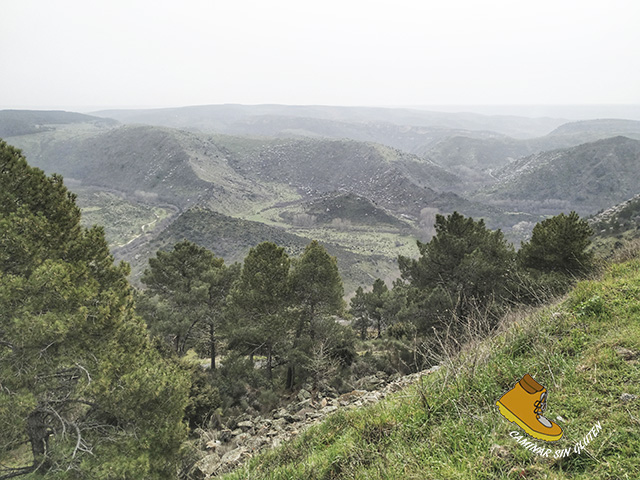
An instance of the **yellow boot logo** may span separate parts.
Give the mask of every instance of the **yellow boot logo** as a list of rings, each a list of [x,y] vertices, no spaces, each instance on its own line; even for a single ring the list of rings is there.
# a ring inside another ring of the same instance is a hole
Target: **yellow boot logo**
[[[560,439],[563,433],[561,427],[546,418],[542,414],[546,408],[547,390],[527,373],[515,386],[500,398],[496,403],[501,414],[509,421],[515,423],[531,436],[537,439],[545,441],[555,441]]]

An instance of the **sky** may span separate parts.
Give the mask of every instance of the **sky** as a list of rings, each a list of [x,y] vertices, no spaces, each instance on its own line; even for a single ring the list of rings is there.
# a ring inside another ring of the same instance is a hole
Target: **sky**
[[[3,21],[0,30],[0,108],[62,108],[83,111],[101,108],[161,107],[225,103],[384,106],[473,105],[547,105],[640,104],[640,0],[545,0],[527,1],[501,0],[315,0],[0,0]]]

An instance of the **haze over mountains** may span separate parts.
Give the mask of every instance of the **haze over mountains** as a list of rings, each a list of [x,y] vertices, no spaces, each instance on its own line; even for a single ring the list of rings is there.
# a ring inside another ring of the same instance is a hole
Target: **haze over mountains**
[[[469,216],[484,218],[491,228],[502,228],[514,242],[524,238],[536,222],[545,216],[575,210],[586,216],[640,194],[640,121],[617,119],[598,119],[570,122],[562,119],[433,112],[407,109],[332,107],[216,105],[154,110],[111,110],[90,115],[52,111],[0,111],[0,137],[22,149],[32,165],[64,175],[66,183],[77,193],[87,221],[103,223],[116,255],[133,263],[134,281],[155,251],[183,238],[198,241],[229,261],[240,260],[250,247],[269,238],[297,251],[313,238],[319,239],[337,256],[349,292],[379,276],[392,278],[397,274],[396,255],[416,255],[415,238],[426,240],[431,235],[434,214],[458,211]]]

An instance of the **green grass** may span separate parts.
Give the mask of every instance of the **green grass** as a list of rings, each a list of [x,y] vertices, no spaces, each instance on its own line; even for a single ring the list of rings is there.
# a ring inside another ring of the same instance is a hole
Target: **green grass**
[[[561,303],[527,314],[514,314],[501,325],[500,333],[487,340],[469,346],[460,354],[447,360],[441,369],[417,384],[371,407],[338,412],[319,425],[309,429],[292,442],[254,458],[247,466],[223,478],[232,479],[496,479],[636,479],[640,470],[640,399],[640,358],[625,358],[624,351],[640,352],[640,260],[610,266],[601,279],[581,282]],[[532,453],[509,436],[509,432],[520,430],[499,414],[494,402],[525,374],[529,373],[549,391],[547,417],[559,423],[565,432],[562,440],[550,443],[534,440],[535,445],[551,449],[550,459]],[[573,448],[599,421],[602,429],[581,454],[573,453]],[[572,449],[567,458],[554,458],[555,450]],[[636,399],[625,403],[620,399],[623,393],[637,395]]]

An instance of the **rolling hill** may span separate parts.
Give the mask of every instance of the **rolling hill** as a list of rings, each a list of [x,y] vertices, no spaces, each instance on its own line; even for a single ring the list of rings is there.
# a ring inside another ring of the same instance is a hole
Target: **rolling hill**
[[[74,124],[80,124],[91,125],[97,127],[111,127],[119,124],[116,120],[77,113],[64,111],[11,110],[0,110],[0,138],[4,138],[43,132],[53,130],[55,126]]]
[[[69,112],[0,112],[0,116],[22,133],[6,139],[23,150],[30,162],[50,173],[61,173],[69,185],[77,191],[88,222],[104,224],[112,247],[119,247],[118,256],[132,262],[137,272],[150,254],[149,248],[165,248],[170,240],[181,239],[178,231],[187,232],[192,241],[210,230],[200,216],[217,225],[241,225],[253,234],[231,236],[239,245],[234,251],[214,244],[224,238],[202,237],[208,246],[231,262],[242,258],[249,246],[244,239],[281,239],[292,251],[314,238],[336,250],[351,284],[393,274],[397,254],[415,256],[415,239],[428,240],[435,214],[457,211],[475,218],[484,218],[489,228],[501,228],[514,243],[524,239],[542,215],[575,209],[584,214],[594,212],[637,194],[638,141],[620,136],[580,146],[516,158],[533,150],[619,130],[634,131],[638,122],[597,121],[563,125],[534,118],[531,124],[553,126],[554,132],[542,137],[518,139],[486,130],[507,119],[395,109],[264,106],[252,107],[231,105],[160,110],[122,112],[121,121],[128,122],[148,114],[156,122],[199,128],[220,121],[221,129],[245,131],[274,137],[211,134],[147,125],[132,125]],[[422,157],[381,143],[334,137],[342,135],[384,140],[409,149],[421,144],[427,153]],[[415,122],[409,127],[400,122]]]
[[[104,110],[93,114],[116,119],[124,123],[141,123],[179,128],[194,129],[209,133],[250,134],[241,129],[245,123],[252,129],[257,117],[276,118],[317,119],[360,124],[383,123],[406,126],[425,127],[435,127],[460,130],[491,131],[520,138],[526,138],[544,135],[567,121],[561,119],[520,117],[508,115],[486,115],[464,112],[452,113],[438,112],[420,109],[399,108],[326,106],[254,105],[225,104],[156,109]]]
[[[138,285],[141,274],[148,265],[147,261],[159,250],[170,250],[174,244],[184,239],[188,239],[211,250],[218,256],[224,258],[226,263],[241,262],[251,248],[264,241],[273,242],[285,248],[290,256],[299,256],[312,238],[291,233],[282,228],[261,223],[227,216],[202,207],[193,207],[180,214],[174,221],[159,233],[142,237],[122,248],[113,250],[116,258],[128,260],[132,266],[131,280]],[[323,244],[329,253],[337,258],[339,270],[345,287],[345,293],[350,295],[358,286],[371,284],[375,278],[396,274],[395,256],[387,256],[377,253],[361,254],[339,244],[323,241]]]
[[[475,200],[522,211],[545,213],[574,210],[583,215],[592,214],[599,210],[632,197],[640,190],[640,141],[623,137],[615,137],[580,145],[576,147],[545,152],[529,156],[512,163],[495,174],[500,179],[496,184],[481,190],[471,197]]]

